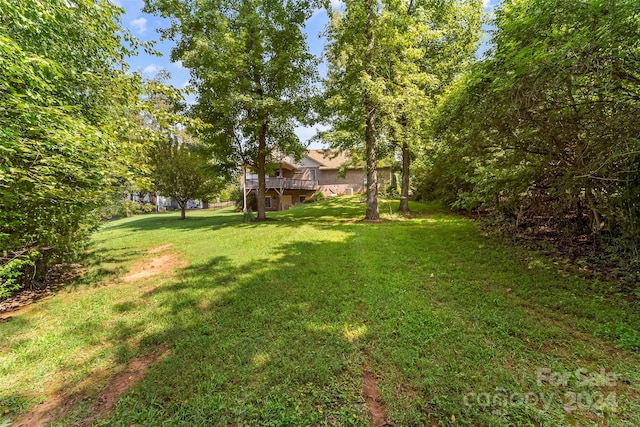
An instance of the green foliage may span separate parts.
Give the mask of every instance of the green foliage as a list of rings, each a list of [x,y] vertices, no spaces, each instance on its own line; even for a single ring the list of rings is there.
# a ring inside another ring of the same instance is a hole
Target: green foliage
[[[143,202],[141,203],[135,202],[125,197],[119,197],[112,205],[102,210],[101,218],[106,219],[110,219],[128,217],[138,214],[150,213],[156,211],[156,206],[150,203]]]
[[[219,197],[218,197],[221,202],[228,201],[233,201],[237,204],[238,196],[238,192],[242,199],[242,190],[239,184],[235,183],[230,183],[220,191]]]
[[[158,141],[151,150],[150,157],[152,165],[152,174],[153,188],[160,194],[170,197],[177,202],[181,209],[183,220],[185,216],[186,203],[193,199],[209,200],[216,196],[226,182],[224,176],[216,173],[215,169],[210,167],[208,159],[195,143],[185,140],[185,135],[179,136],[168,136],[163,141]]]
[[[308,0],[260,0],[256,1],[242,0],[232,5],[222,0],[207,0],[196,2],[176,2],[172,0],[146,0],[146,11],[172,17],[172,26],[163,32],[163,36],[177,42],[171,58],[181,60],[184,66],[190,70],[192,81],[198,95],[190,113],[206,124],[198,136],[203,144],[210,146],[220,165],[226,166],[228,173],[237,172],[239,165],[254,165],[261,177],[266,176],[266,163],[275,149],[280,154],[301,156],[305,149],[294,132],[296,124],[307,119],[310,111],[310,94],[314,93],[311,84],[316,74],[314,57],[309,53],[302,29],[313,11]],[[259,179],[258,218],[264,220],[264,183]]]
[[[640,10],[636,1],[517,0],[504,2],[496,11],[491,49],[485,59],[451,89],[441,104],[434,125],[435,142],[424,148],[425,156],[421,165],[420,192],[427,198],[443,197],[458,208],[485,209],[525,225],[540,218],[572,235],[587,234],[608,245],[623,239],[627,259],[637,257],[640,240],[640,126],[637,118],[640,113]]]
[[[319,191],[308,197],[305,197],[304,202],[305,203],[310,203],[325,199],[325,194]]]
[[[423,133],[423,129],[437,98],[457,73],[466,66],[475,52],[480,32],[482,9],[480,1],[385,0],[380,2],[346,1],[344,14],[336,10],[330,10],[331,21],[328,30],[327,58],[329,63],[328,77],[325,83],[325,104],[322,110],[324,120],[330,125],[330,129],[321,133],[319,137],[335,148],[359,150],[367,161],[368,170],[374,169],[375,161],[391,155],[400,150],[404,151],[405,175],[407,179],[403,181],[403,192],[406,196],[409,190],[410,150],[414,150]],[[368,182],[374,177],[368,175]]]
[[[21,288],[25,281],[24,274],[26,270],[32,269],[36,265],[36,261],[40,258],[41,254],[37,251],[31,251],[23,255],[16,255],[11,259],[0,258],[2,260],[2,264],[0,267],[0,299],[10,296],[15,291]]]
[[[126,175],[131,153],[135,151],[139,143],[121,130],[131,126],[126,119],[138,107],[139,79],[120,70],[123,58],[129,51],[122,43],[137,43],[119,24],[120,10],[107,2],[54,0],[43,2],[34,0],[16,1],[0,0],[3,24],[0,30],[0,237],[0,248],[7,254],[3,260],[23,260],[20,268],[14,261],[9,271],[27,267],[37,252],[41,267],[74,254],[96,224],[99,210],[108,199],[113,186]]]
[[[141,212],[140,204],[128,199],[129,198],[121,199],[117,205],[116,215],[122,217],[129,217],[136,214]]]

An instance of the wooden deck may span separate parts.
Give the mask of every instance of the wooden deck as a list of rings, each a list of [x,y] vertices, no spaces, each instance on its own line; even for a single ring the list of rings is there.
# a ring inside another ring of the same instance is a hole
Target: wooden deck
[[[313,180],[308,180],[274,177],[266,177],[266,189],[287,190],[318,190],[318,182]],[[254,179],[246,179],[246,186],[247,190],[252,189],[258,189],[258,180]]]

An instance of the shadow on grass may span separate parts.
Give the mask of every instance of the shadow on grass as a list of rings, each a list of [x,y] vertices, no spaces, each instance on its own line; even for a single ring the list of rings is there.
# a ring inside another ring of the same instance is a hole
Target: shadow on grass
[[[162,229],[175,230],[186,230],[214,228],[225,226],[236,225],[242,222],[242,214],[234,212],[230,207],[225,209],[213,211],[196,211],[189,215],[182,221],[179,214],[171,213],[150,214],[125,220],[119,220],[114,224],[105,223],[105,226],[112,230],[118,230],[122,229],[134,231],[149,231]]]
[[[626,361],[625,356],[607,355],[596,341],[587,347],[563,324],[550,325],[545,317],[531,316],[505,289],[516,278],[523,288],[536,289],[535,280],[558,281],[548,274],[519,277],[527,269],[508,263],[509,253],[494,253],[494,268],[487,264],[485,247],[469,245],[469,231],[455,221],[445,221],[417,230],[400,223],[381,224],[373,234],[367,224],[333,223],[345,236],[341,241],[297,242],[276,247],[273,261],[257,261],[238,266],[225,257],[215,257],[205,264],[186,268],[176,284],[157,289],[145,298],[162,310],[169,321],[163,330],[145,337],[144,344],[171,342],[172,354],[152,369],[133,395],[124,399],[110,423],[153,425],[162,422],[183,425],[277,425],[368,424],[361,386],[363,366],[367,366],[382,378],[381,385],[394,420],[403,425],[425,424],[432,419],[448,419],[451,412],[474,425],[511,425],[526,422],[554,423],[563,418],[556,413],[542,414],[531,406],[496,416],[491,408],[465,406],[462,397],[471,390],[492,390],[499,386],[520,393],[544,390],[533,385],[523,386],[522,377],[534,379],[537,366],[546,364],[570,371],[580,368],[596,371],[600,365]],[[572,350],[536,352],[551,342],[571,342]],[[332,211],[332,206],[317,206],[318,217]],[[578,353],[583,362],[574,359]]]
[[[611,354],[598,340],[584,344],[564,322],[579,320],[577,327],[588,328],[601,321],[611,324],[610,303],[588,301],[588,295],[577,293],[581,283],[566,283],[551,271],[526,269],[509,248],[496,248],[479,238],[473,225],[448,218],[412,227],[410,223],[394,222],[371,225],[352,222],[364,209],[359,205],[345,207],[332,200],[306,207],[302,218],[293,210],[279,213],[269,225],[290,227],[303,223],[340,232],[333,240],[298,241],[277,246],[268,260],[259,259],[240,264],[220,254],[183,270],[176,280],[132,292],[128,300],[109,303],[113,317],[98,322],[87,313],[85,325],[60,324],[59,335],[78,335],[89,343],[97,331],[105,330],[106,357],[122,363],[165,342],[171,349],[169,355],[152,367],[137,387],[121,399],[116,412],[104,425],[367,425],[366,408],[361,392],[364,365],[378,375],[386,408],[397,425],[419,425],[451,419],[451,414],[470,425],[557,424],[564,419],[562,407],[548,413],[522,405],[497,415],[492,407],[466,406],[463,397],[471,391],[489,392],[498,387],[520,393],[545,391],[534,382],[537,366],[551,366],[558,372],[628,365],[626,374],[638,376],[638,368],[625,353]],[[134,230],[155,230],[163,223],[144,217],[118,226]],[[202,219],[206,227],[225,227],[232,215]],[[11,334],[27,333],[29,323],[16,324]],[[634,421],[633,414],[622,411],[613,417]],[[562,315],[560,323],[549,321],[548,314]],[[571,308],[557,304],[563,299],[571,302]],[[332,222],[323,221],[324,216],[335,216]],[[533,316],[528,309],[539,302]],[[260,227],[264,224],[247,224],[240,227]]]
[[[156,230],[192,230],[196,229],[209,230],[232,226],[251,227],[259,227],[263,225],[278,225],[289,227],[305,224],[312,222],[321,223],[328,218],[339,218],[352,219],[360,216],[364,217],[364,206],[355,199],[351,199],[346,202],[341,199],[329,199],[309,204],[299,205],[285,211],[273,212],[268,212],[267,217],[271,220],[264,222],[243,222],[243,214],[235,211],[231,208],[213,211],[197,211],[182,221],[177,214],[156,214],[137,217],[108,226],[112,230],[129,230],[135,232],[140,232]],[[299,211],[304,208],[304,216],[300,216]]]

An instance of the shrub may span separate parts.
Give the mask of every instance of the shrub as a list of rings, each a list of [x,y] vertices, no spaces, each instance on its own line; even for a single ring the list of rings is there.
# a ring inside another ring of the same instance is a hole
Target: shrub
[[[156,210],[156,206],[150,203],[144,203],[140,205],[140,212],[143,213],[150,213],[155,211]]]
[[[309,197],[305,197],[305,199],[303,203],[311,203],[319,200],[323,200],[325,197],[325,195],[321,192],[320,191],[313,194],[313,195]]]
[[[40,258],[41,254],[36,250],[24,254],[15,255],[10,260],[8,256],[2,258],[5,258],[0,266],[0,300],[10,296],[16,291],[23,287],[23,283],[24,273],[35,266],[35,262]]]

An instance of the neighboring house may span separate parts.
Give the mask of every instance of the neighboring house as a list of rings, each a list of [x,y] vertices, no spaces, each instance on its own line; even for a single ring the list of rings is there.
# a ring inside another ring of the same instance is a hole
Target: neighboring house
[[[303,158],[297,162],[289,156],[283,158],[277,165],[274,171],[266,177],[266,189],[265,202],[266,210],[270,211],[285,210],[303,201],[317,192],[321,192],[327,197],[345,194],[349,195],[360,192],[364,192],[366,187],[366,172],[363,165],[353,165],[348,153],[325,149],[326,150],[309,150]],[[258,186],[258,179],[257,174],[251,174],[249,170],[245,170],[241,180],[247,194],[254,192],[257,196]],[[388,185],[391,179],[391,170],[389,166],[378,167],[378,174],[379,186]]]
[[[135,203],[141,204],[151,204],[155,206],[157,211],[163,211],[166,209],[166,205],[170,202],[167,199],[161,196],[154,192],[135,192],[126,194],[126,198]]]
[[[168,197],[164,197],[154,192],[135,192],[126,194],[126,198],[138,204],[144,204],[146,203],[154,205],[156,211],[161,212],[168,210],[166,209],[175,210],[181,209],[180,208],[177,202]],[[188,200],[186,209],[198,209],[204,206],[200,200]]]

